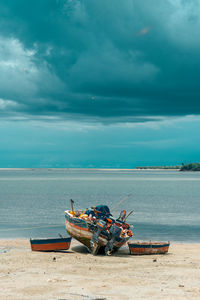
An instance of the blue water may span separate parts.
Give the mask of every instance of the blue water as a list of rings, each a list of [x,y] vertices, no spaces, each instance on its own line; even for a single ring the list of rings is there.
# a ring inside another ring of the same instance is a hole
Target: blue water
[[[58,236],[58,233],[65,235],[64,210],[69,209],[69,200],[72,198],[75,202],[75,208],[82,209],[99,204],[106,204],[111,208],[127,194],[132,194],[129,198],[117,208],[113,211],[113,215],[117,217],[121,209],[126,209],[127,211],[134,210],[134,214],[130,216],[128,220],[134,227],[135,239],[149,239],[178,241],[189,242],[200,242],[200,172],[156,171],[139,170],[129,171],[70,170],[64,169],[60,170],[36,169],[35,170],[5,171],[0,171],[0,238],[35,237],[51,237]]]

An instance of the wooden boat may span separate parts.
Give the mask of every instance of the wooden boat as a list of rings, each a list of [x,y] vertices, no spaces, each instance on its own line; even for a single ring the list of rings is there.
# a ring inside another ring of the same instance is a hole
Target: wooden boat
[[[170,242],[151,242],[153,241],[145,242],[141,242],[138,241],[134,242],[128,242],[129,250],[131,255],[137,255],[156,254],[163,254],[167,253],[169,248]]]
[[[64,250],[68,250],[70,247],[71,241],[71,237],[67,237],[69,238],[48,238],[42,239],[44,238],[38,239],[30,239],[30,242],[32,251],[47,251]]]
[[[69,235],[71,236],[86,246],[93,254],[98,254],[96,253],[104,249],[108,242],[109,234],[106,230],[102,231],[99,237],[98,243],[98,247],[96,248],[95,253],[94,253],[90,242],[92,238],[94,230],[94,223],[92,219],[90,219],[86,214],[85,216],[83,211],[79,211],[73,212],[69,210],[65,210],[65,219],[66,229]],[[120,223],[117,223],[117,219],[115,224],[121,228],[122,232],[122,233],[118,239],[113,243],[113,250],[115,251],[117,250],[127,242],[130,237],[130,231],[132,237],[132,233],[130,230],[124,229]],[[128,224],[124,223],[125,224],[129,226]]]

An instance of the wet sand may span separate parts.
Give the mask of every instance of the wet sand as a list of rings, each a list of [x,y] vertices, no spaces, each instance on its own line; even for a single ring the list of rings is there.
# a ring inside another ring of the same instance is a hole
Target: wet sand
[[[177,299],[196,299],[200,300],[200,244],[181,244],[171,243],[168,255],[135,256],[131,256],[125,247],[112,257],[98,256],[93,256],[87,252],[86,248],[77,242],[73,241],[70,250],[65,252],[31,252],[28,240],[18,240],[0,240],[0,299],[4,300],[27,299],[78,299]]]

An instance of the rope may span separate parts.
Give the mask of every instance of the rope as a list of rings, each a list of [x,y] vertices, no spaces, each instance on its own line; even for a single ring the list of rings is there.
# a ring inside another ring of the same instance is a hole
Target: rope
[[[0,231],[11,231],[14,230],[12,231],[17,230],[21,230],[19,229],[24,230],[34,229],[43,228],[57,227],[61,227],[63,225],[50,225],[48,226],[39,226],[33,227],[19,228],[14,228],[0,229]]]
[[[132,194],[129,194],[126,196],[118,202],[116,203],[114,207],[113,206],[111,210],[113,211],[121,204],[129,198]]]

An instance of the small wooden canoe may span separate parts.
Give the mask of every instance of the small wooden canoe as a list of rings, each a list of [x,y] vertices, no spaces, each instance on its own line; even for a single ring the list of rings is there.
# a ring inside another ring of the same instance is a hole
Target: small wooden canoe
[[[153,241],[145,242],[141,242],[138,241],[134,242],[128,242],[129,250],[131,255],[139,255],[158,254],[163,254],[167,253],[169,248],[170,242],[151,242]]]
[[[64,250],[68,250],[70,247],[71,241],[71,237],[67,237],[69,238],[58,238],[34,239],[30,239],[30,242],[32,251],[47,251]]]

